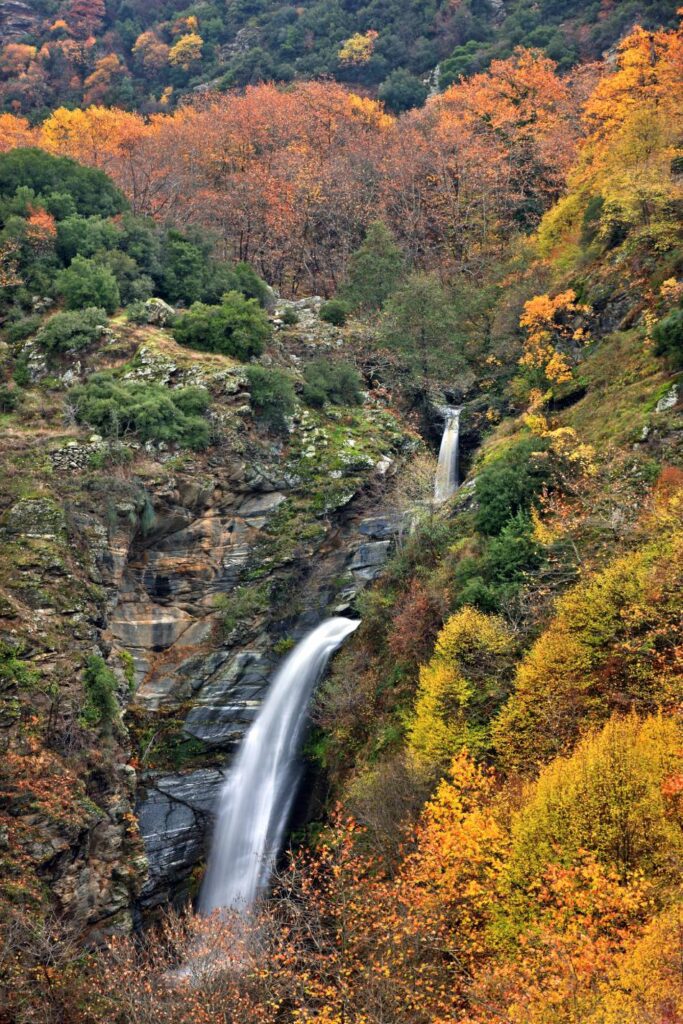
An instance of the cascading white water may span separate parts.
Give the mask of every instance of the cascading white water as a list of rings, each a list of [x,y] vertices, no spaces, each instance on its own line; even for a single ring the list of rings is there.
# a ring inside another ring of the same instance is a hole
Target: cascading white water
[[[445,427],[441,443],[435,483],[434,497],[436,502],[445,502],[458,488],[458,459],[459,439],[460,409],[447,407],[445,411]]]
[[[231,908],[246,912],[267,885],[275,859],[278,855],[300,777],[297,757],[305,725],[308,703],[331,655],[360,623],[341,616],[322,622],[297,645],[275,674],[260,712],[245,737],[220,796],[219,811],[206,874],[200,894],[199,911],[206,915],[218,908]]]

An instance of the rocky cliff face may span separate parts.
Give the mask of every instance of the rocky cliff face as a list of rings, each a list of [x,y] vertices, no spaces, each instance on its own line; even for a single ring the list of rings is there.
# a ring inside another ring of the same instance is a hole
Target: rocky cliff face
[[[32,32],[37,28],[39,21],[38,15],[32,10],[30,5],[19,0],[0,0],[0,38],[5,42],[21,39]]]
[[[125,460],[99,438],[71,428],[16,432],[7,438],[1,458],[5,498],[0,524],[5,551],[0,568],[0,642],[7,657],[22,666],[28,681],[12,684],[4,710],[2,741],[6,757],[0,800],[1,858],[13,883],[30,890],[35,875],[56,899],[57,908],[94,939],[106,932],[130,928],[134,914],[190,892],[206,845],[215,798],[237,744],[257,712],[275,663],[303,633],[328,613],[347,609],[358,590],[377,575],[401,526],[401,515],[386,512],[401,468],[418,443],[379,402],[355,410],[301,411],[283,439],[264,434],[251,419],[243,369],[217,357],[197,358],[179,350],[161,333],[123,329],[78,369],[81,375],[102,364],[125,364],[129,375],[175,387],[198,382],[211,390],[215,443],[202,455],[124,441]],[[121,720],[97,738],[84,720],[83,664],[95,652],[117,675]],[[56,401],[79,376],[72,374],[49,384]]]
[[[326,514],[312,540],[273,558],[265,572],[262,558],[270,540],[283,541],[275,516],[295,500],[301,486],[296,479],[273,481],[230,460],[218,467],[212,487],[166,490],[154,495],[155,523],[146,537],[132,541],[119,580],[104,636],[114,652],[126,651],[133,657],[136,687],[127,715],[135,730],[140,761],[138,813],[150,871],[139,898],[144,909],[167,900],[170,892],[182,896],[193,869],[202,857],[217,790],[234,751],[260,708],[274,667],[286,649],[329,612],[347,609],[357,591],[380,572],[400,525],[400,516],[366,516],[375,502],[364,492],[391,470],[388,462],[369,467],[342,508]],[[170,774],[164,769],[175,763],[181,770]]]

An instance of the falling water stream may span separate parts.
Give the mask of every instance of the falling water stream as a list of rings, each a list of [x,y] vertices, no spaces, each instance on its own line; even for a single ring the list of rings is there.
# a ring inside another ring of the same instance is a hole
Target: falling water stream
[[[460,409],[448,407],[445,410],[445,427],[441,442],[435,483],[434,498],[436,502],[445,502],[458,488],[458,457],[459,441]]]
[[[336,617],[323,622],[298,644],[275,674],[260,712],[246,734],[220,796],[218,816],[206,873],[200,895],[199,909],[204,915],[223,907],[246,912],[267,885],[274,862],[279,852],[300,778],[298,757],[309,701],[331,655],[360,623],[343,617]]]

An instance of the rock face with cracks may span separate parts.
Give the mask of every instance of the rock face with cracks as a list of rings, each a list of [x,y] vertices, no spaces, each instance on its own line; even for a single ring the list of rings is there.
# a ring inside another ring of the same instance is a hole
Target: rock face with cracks
[[[125,377],[176,387],[199,385],[211,392],[212,444],[201,453],[125,438],[113,445],[85,426],[40,433],[9,431],[0,449],[0,542],[0,655],[11,666],[0,735],[4,764],[0,797],[0,857],[12,893],[52,904],[90,942],[131,927],[136,917],[192,891],[210,832],[216,795],[239,741],[257,713],[275,665],[293,643],[325,616],[348,611],[356,593],[378,574],[404,524],[401,515],[392,511],[392,494],[418,442],[392,414],[371,404],[355,409],[298,410],[285,437],[269,434],[252,418],[244,369],[223,357],[186,355],[154,327],[107,339],[77,367],[82,379],[106,361],[122,360]],[[113,683],[117,712],[103,719],[88,688],[86,667],[94,659]],[[65,395],[74,382],[59,380]]]

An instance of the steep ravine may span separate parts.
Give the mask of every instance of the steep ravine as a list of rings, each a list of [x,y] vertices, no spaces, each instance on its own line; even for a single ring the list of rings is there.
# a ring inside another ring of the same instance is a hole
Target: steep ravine
[[[380,572],[401,527],[401,477],[420,443],[416,435],[371,395],[362,408],[320,412],[300,409],[286,438],[269,435],[251,418],[243,370],[226,359],[187,357],[157,331],[144,338],[124,329],[77,369],[81,376],[107,362],[129,367],[128,374],[174,387],[200,383],[211,391],[214,444],[201,454],[123,440],[129,454],[123,464],[113,460],[105,442],[76,427],[8,433],[0,453],[4,497],[0,517],[0,640],[19,655],[33,674],[26,694],[20,685],[4,708],[0,741],[6,761],[0,800],[0,857],[14,880],[38,876],[42,889],[36,895],[90,940],[128,928],[155,907],[191,894],[205,850],[216,793],[241,737],[258,710],[274,665],[302,634],[328,614],[347,611],[357,591]],[[83,673],[87,657],[100,654],[118,678],[121,721],[98,737],[83,727]],[[48,399],[60,403],[75,377],[47,383]]]
[[[193,508],[167,505],[149,542],[132,547],[107,626],[112,646],[132,653],[139,682],[129,713],[141,736],[160,723],[173,723],[162,739],[176,749],[167,759],[181,763],[178,771],[148,769],[149,745],[162,763],[165,755],[151,736],[141,754],[137,811],[150,869],[139,899],[143,909],[184,894],[187,880],[203,855],[213,807],[227,765],[262,701],[279,654],[330,611],[346,609],[356,591],[376,576],[389,553],[401,518],[383,515],[370,496],[361,492],[340,515],[329,518],[319,541],[288,563],[273,568],[280,590],[286,588],[287,604],[266,608],[225,634],[215,595],[232,595],[252,561],[258,559],[259,533],[289,492],[252,484],[236,473],[229,489],[218,487]]]

